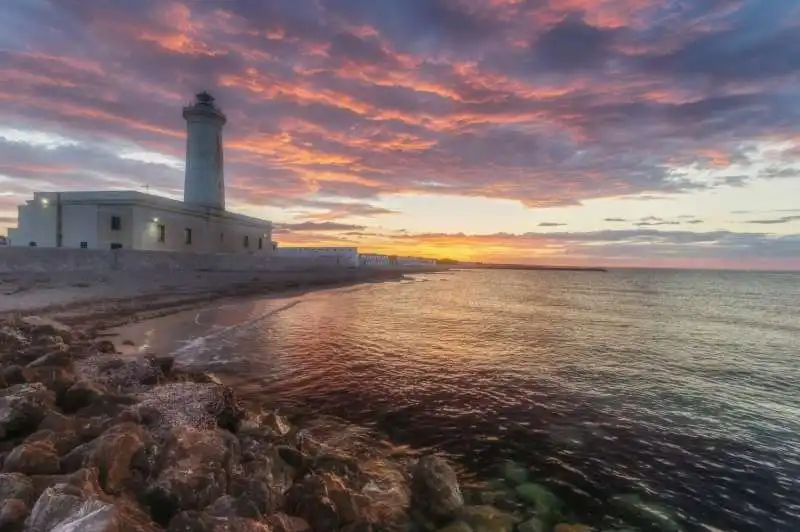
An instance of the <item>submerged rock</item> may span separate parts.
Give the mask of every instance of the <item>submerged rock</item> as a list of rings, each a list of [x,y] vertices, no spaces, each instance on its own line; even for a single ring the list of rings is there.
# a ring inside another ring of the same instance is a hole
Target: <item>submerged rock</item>
[[[294,484],[287,494],[287,506],[292,513],[305,519],[311,526],[313,530],[338,530],[344,523],[334,503],[329,496],[325,479],[318,475],[311,475],[306,477],[299,482]]]
[[[472,528],[466,523],[462,521],[457,521],[437,530],[437,532],[474,532]]]
[[[551,523],[559,517],[563,506],[561,500],[549,489],[541,485],[533,483],[527,483],[516,487],[515,491],[518,497],[527,504],[533,506],[538,516]]]
[[[548,528],[545,522],[540,519],[541,518],[534,517],[518,525],[517,532],[547,532]]]
[[[503,465],[503,477],[509,485],[515,486],[526,483],[529,476],[527,468],[513,461],[507,460]]]
[[[583,524],[575,524],[561,523],[554,526],[553,532],[592,532],[592,528],[590,526]]]
[[[639,521],[643,524],[645,524],[651,529],[663,532],[681,532],[685,529],[678,523],[678,518],[674,511],[664,506],[657,503],[644,501],[639,495],[633,494],[627,494],[625,495],[619,495],[611,498],[611,503],[624,514],[631,519]]]
[[[412,506],[417,510],[438,522],[447,522],[453,519],[458,511],[464,504],[464,499],[459,486],[457,476],[453,468],[443,458],[433,455],[429,455],[421,458],[414,468],[411,488]]]
[[[492,506],[465,506],[459,512],[460,519],[466,523],[476,532],[513,532],[515,526],[520,520],[512,515],[502,511]]]

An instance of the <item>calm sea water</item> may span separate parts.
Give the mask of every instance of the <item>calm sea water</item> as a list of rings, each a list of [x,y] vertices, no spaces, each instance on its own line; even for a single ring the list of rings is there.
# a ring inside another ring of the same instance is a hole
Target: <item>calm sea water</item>
[[[286,299],[265,299],[218,306],[141,325],[153,349],[175,351],[182,357],[234,375],[242,394],[267,397],[295,410],[336,415],[377,429],[396,442],[446,451],[476,478],[491,478],[502,460],[511,459],[531,467],[535,477],[555,491],[588,522],[600,523],[618,510],[609,502],[615,495],[632,493],[672,509],[684,528],[704,530],[800,530],[800,274],[628,270],[607,273],[472,271],[416,276],[412,281],[358,286]]]

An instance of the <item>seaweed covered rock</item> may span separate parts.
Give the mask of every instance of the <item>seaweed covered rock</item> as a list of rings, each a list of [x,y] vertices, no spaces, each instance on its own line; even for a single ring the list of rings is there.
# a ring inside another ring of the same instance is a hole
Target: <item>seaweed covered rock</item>
[[[54,406],[56,395],[39,382],[32,384],[19,384],[0,390],[0,440],[13,437],[25,436],[35,431],[39,424]]]
[[[533,507],[537,515],[548,523],[555,524],[560,517],[563,507],[562,501],[549,489],[539,484],[531,483],[526,483],[516,487],[515,491],[520,500]]]
[[[458,483],[456,472],[445,459],[434,455],[429,455],[421,458],[416,465],[413,471],[411,490],[412,490],[412,508],[437,522],[445,523],[453,519],[458,511],[464,504],[464,499]]]
[[[519,523],[519,519],[513,515],[502,511],[492,506],[482,505],[484,506],[465,506],[459,510],[459,516],[460,520],[468,524],[473,531],[477,532],[513,532],[517,523]]]

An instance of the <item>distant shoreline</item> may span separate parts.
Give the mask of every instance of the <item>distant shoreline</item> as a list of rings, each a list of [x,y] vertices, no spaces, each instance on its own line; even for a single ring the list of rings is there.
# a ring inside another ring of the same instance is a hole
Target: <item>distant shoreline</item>
[[[608,272],[607,268],[597,267],[560,266],[534,265],[504,264],[480,264],[482,265],[468,266],[454,265],[454,268],[463,269],[492,270],[511,270],[526,271],[530,270],[537,271],[562,271],[585,272]]]

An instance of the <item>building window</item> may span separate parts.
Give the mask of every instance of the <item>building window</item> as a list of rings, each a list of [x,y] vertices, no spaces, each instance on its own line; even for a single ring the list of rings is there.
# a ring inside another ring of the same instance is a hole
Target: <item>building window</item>
[[[80,248],[83,249],[87,249],[88,247],[88,242],[86,241],[81,241],[80,244]]]
[[[29,247],[37,247],[37,242],[33,241],[29,242]]]
[[[264,239],[260,238],[258,240],[258,249],[261,250],[263,249],[263,240]]]
[[[243,244],[245,248],[249,248],[249,236],[247,235],[245,235],[243,240]]]
[[[165,242],[165,236],[166,229],[164,224],[159,224],[158,227],[158,242]]]
[[[123,245],[119,243],[111,243],[110,245],[110,249],[114,250],[118,249],[122,249]]]
[[[192,244],[192,229],[190,228],[186,228],[185,231],[185,244],[189,245]]]
[[[220,235],[220,242],[223,242],[224,240],[224,233],[221,232]]]
[[[118,216],[112,216],[111,219],[111,230],[115,230],[116,231],[121,230],[121,218]]]

